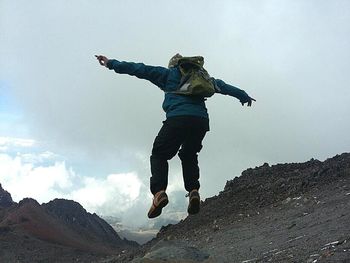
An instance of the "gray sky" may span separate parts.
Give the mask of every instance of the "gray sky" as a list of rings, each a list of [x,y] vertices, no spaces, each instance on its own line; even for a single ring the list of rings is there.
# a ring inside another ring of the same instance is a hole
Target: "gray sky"
[[[148,82],[125,75],[118,75],[98,65],[93,55],[103,54],[110,58],[166,66],[170,57],[178,52],[184,55],[201,55],[205,57],[205,66],[211,75],[244,90],[258,101],[250,108],[242,107],[238,100],[228,96],[216,95],[207,101],[210,117],[211,129],[204,141],[204,147],[200,155],[202,194],[203,198],[215,195],[222,190],[227,180],[239,175],[245,169],[267,163],[301,162],[314,158],[323,160],[336,154],[349,151],[350,141],[348,134],[350,123],[349,99],[350,67],[350,1],[272,1],[178,1],[82,1],[54,0],[50,1],[0,0],[0,179],[4,188],[11,192],[17,201],[29,195],[44,203],[57,196],[78,200],[89,211],[120,217],[125,222],[138,226],[148,224],[146,215],[151,199],[148,191],[149,169],[149,156],[153,141],[165,117],[161,108],[163,92]],[[179,159],[171,160],[169,195],[171,200],[163,218],[183,218],[186,206]]]

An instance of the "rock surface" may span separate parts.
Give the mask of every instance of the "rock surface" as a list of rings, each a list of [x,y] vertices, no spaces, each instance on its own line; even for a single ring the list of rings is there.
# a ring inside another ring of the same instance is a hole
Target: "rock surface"
[[[152,247],[150,251],[142,258],[137,258],[132,261],[132,263],[155,262],[210,262],[211,260],[209,254],[195,247],[191,246],[185,241],[164,241],[162,240]]]
[[[69,200],[61,199],[56,199],[46,204],[43,204],[43,207],[47,213],[54,217],[58,219],[65,225],[73,231],[78,233],[82,238],[89,240],[94,240],[103,243],[107,246],[124,246],[125,244],[138,245],[134,242],[131,242],[126,240],[122,240],[111,226],[104,220],[95,214],[91,214],[86,211],[79,203]]]
[[[14,204],[14,203],[10,194],[11,193],[9,193],[3,189],[1,183],[0,186],[0,208],[5,208],[9,207]]]
[[[217,196],[209,198],[202,203],[201,212],[197,215],[189,217],[177,224],[163,227],[156,238],[144,245],[136,254],[112,259],[107,262],[130,262],[132,257],[146,260],[141,262],[173,262],[170,254],[166,260],[157,253],[156,245],[167,240],[173,240],[179,242],[185,242],[189,248],[194,247],[208,254],[209,258],[194,262],[204,262],[208,261],[221,263],[276,262],[350,262],[350,154],[341,154],[322,162],[313,159],[304,163],[280,164],[271,166],[267,164],[243,172],[241,176],[227,182],[224,190]],[[174,262],[193,262],[191,257]],[[152,260],[147,256],[153,255]]]
[[[89,214],[80,204],[69,200],[57,199],[47,204],[40,205],[36,200],[29,198],[25,198],[17,204],[4,208],[0,208],[0,262],[75,262],[79,260],[83,262],[91,262],[109,255],[117,254],[126,249],[130,250],[136,248],[136,243],[121,239],[110,225],[96,215]]]

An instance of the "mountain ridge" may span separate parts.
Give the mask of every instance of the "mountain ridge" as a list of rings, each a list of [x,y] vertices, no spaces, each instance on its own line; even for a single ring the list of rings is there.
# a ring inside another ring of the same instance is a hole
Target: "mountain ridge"
[[[189,216],[177,224],[165,226],[159,231],[156,238],[142,246],[132,262],[216,262],[220,263],[249,262],[350,262],[350,249],[348,241],[350,241],[350,193],[350,153],[344,153],[328,159],[322,162],[314,159],[303,163],[290,163],[271,165],[266,163],[260,166],[243,171],[241,176],[228,181],[223,190],[218,195],[206,199],[201,205],[201,212],[197,215]],[[176,261],[170,255],[176,251],[183,251],[177,254]],[[130,262],[126,260],[117,261],[110,262]]]
[[[54,259],[57,251],[65,251],[65,257],[74,259],[78,255],[86,260],[91,260],[94,258],[99,258],[104,255],[109,255],[117,253],[126,249],[133,249],[139,245],[135,242],[121,239],[115,231],[106,221],[94,214],[90,214],[78,203],[72,200],[56,199],[41,205],[35,200],[31,198],[25,198],[18,203],[13,202],[10,194],[0,187],[0,200],[7,200],[2,203],[0,210],[0,247],[0,259],[6,259],[10,261],[17,261],[22,257],[27,259],[18,262],[34,262],[38,259],[52,256]],[[28,252],[28,246],[29,246],[40,252],[34,253]],[[66,262],[70,262],[70,259],[65,259]],[[47,252],[41,248],[46,247]]]

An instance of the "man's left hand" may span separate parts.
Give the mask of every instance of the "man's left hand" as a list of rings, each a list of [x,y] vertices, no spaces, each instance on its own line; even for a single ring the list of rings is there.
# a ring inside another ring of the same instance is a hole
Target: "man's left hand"
[[[95,55],[95,56],[99,62],[100,64],[101,65],[107,67],[107,63],[109,59],[106,57],[102,55]]]
[[[247,106],[250,107],[251,106],[253,101],[257,101],[255,99],[248,96],[245,100],[242,100],[240,101],[243,107],[246,102],[247,104]]]

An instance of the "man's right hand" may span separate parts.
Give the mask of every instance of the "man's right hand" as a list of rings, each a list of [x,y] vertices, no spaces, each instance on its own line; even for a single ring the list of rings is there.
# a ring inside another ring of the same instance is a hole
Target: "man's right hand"
[[[247,98],[243,99],[245,100],[240,100],[240,101],[242,105],[243,107],[246,102],[247,104],[248,105],[246,106],[251,107],[253,101],[257,101],[256,100],[247,95]]]
[[[95,56],[99,62],[100,64],[101,65],[107,67],[107,63],[109,59],[106,57],[102,55],[95,55]]]

